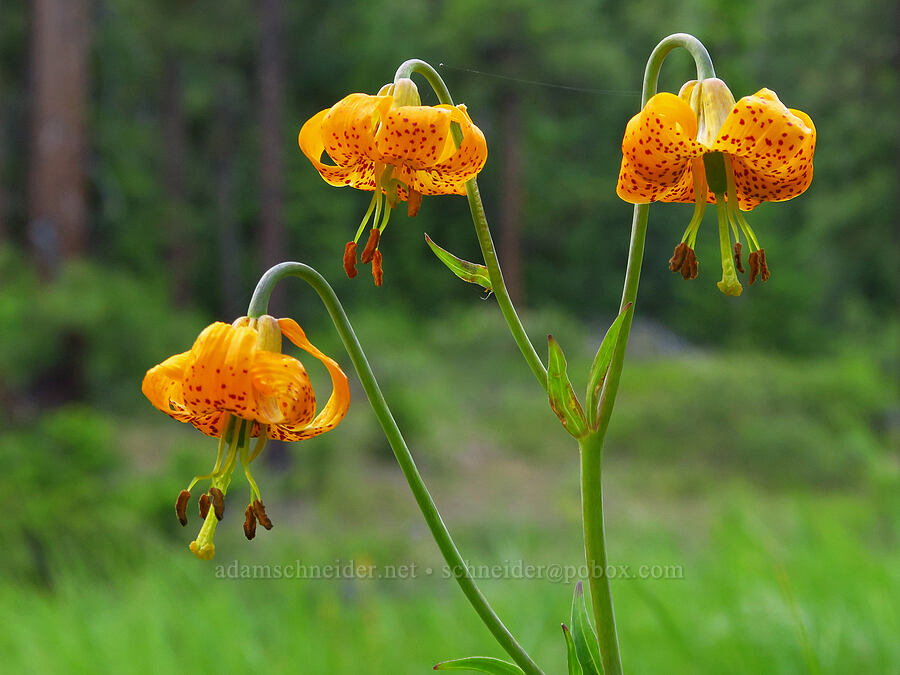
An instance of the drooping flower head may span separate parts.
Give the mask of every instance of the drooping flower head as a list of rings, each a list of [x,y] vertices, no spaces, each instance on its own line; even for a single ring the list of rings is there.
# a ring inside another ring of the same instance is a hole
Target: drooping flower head
[[[422,106],[415,83],[404,77],[394,84],[385,86],[378,95],[350,94],[330,108],[319,112],[304,124],[299,134],[299,146],[326,182],[336,186],[349,186],[374,192],[371,203],[353,240],[346,245],[344,256],[344,268],[350,278],[356,276],[357,243],[371,218],[372,227],[367,244],[360,258],[363,263],[372,262],[375,283],[381,285],[381,255],[379,243],[393,208],[400,201],[407,201],[409,215],[414,216],[418,211],[423,195],[465,194],[465,183],[476,176],[486,163],[487,149],[483,134],[472,122],[464,105]],[[452,131],[454,125],[462,131],[462,140],[457,148]],[[323,162],[323,152],[332,163]]]
[[[728,295],[739,295],[743,291],[736,272],[742,271],[740,230],[744,233],[749,250],[750,283],[770,278],[765,253],[741,211],[750,211],[764,201],[786,201],[804,192],[812,180],[816,130],[808,114],[785,107],[772,90],[763,89],[736,102],[724,82],[711,78],[685,83],[678,96],[666,92],[653,96],[638,115],[629,120],[623,142],[623,157],[616,193],[629,203],[642,204],[657,201],[695,203],[694,215],[669,264],[686,279],[697,277],[698,266],[693,247],[706,203],[717,204],[723,276],[717,287]]]
[[[191,489],[201,480],[210,480],[210,489],[200,497],[200,513],[205,522],[190,548],[199,558],[210,559],[214,554],[213,533],[224,512],[224,498],[239,458],[251,488],[251,500],[245,512],[244,532],[249,540],[255,536],[257,522],[267,529],[272,527],[256,483],[250,471],[250,463],[261,453],[267,438],[291,441],[307,439],[334,428],[342,419],[349,406],[349,381],[338,365],[309,342],[300,326],[290,318],[277,319],[267,315],[252,319],[242,316],[232,324],[216,322],[202,331],[190,351],[173,356],[147,371],[141,389],[153,405],[175,419],[192,424],[203,433],[220,439],[215,464],[210,474],[196,476],[176,501],[176,513],[183,526],[187,523],[186,508]],[[332,379],[332,394],[323,409],[317,415],[315,395],[305,369],[299,360],[281,353],[282,334],[325,365]],[[250,440],[253,436],[258,439],[251,452]]]

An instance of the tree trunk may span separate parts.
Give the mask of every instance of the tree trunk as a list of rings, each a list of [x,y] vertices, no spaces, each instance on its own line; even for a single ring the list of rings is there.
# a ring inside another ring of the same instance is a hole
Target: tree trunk
[[[499,254],[507,287],[512,301],[517,305],[523,300],[524,292],[521,261],[522,197],[522,160],[520,143],[521,137],[521,102],[515,90],[509,90],[504,94],[501,108],[502,149],[503,163],[501,182],[500,241]]]
[[[288,140],[283,133],[285,74],[285,55],[283,35],[284,13],[283,0],[259,0],[259,59],[258,66],[259,96],[260,154],[259,178],[260,182],[260,261],[263,270],[285,259],[286,235],[283,221],[284,201],[284,148]],[[270,303],[271,312],[282,312],[284,297],[280,288],[276,288]]]
[[[90,30],[90,0],[31,0],[31,81],[28,195],[28,236],[40,273],[46,278],[52,277],[62,261],[79,256],[84,252],[87,242],[86,223],[85,170],[86,95],[88,87],[88,53]]]
[[[286,258],[286,234],[283,221],[284,203],[284,158],[283,149],[288,141],[283,134],[285,71],[285,55],[283,35],[284,13],[284,0],[259,0],[259,60],[258,65],[260,145],[260,256],[263,271]],[[266,461],[271,466],[287,468],[291,462],[285,443],[269,440],[266,452]],[[285,295],[282,287],[276,287],[269,302],[269,313],[277,316],[285,314]]]
[[[6,180],[7,180],[6,161],[6,143],[5,112],[2,100],[0,100],[0,248],[8,241],[9,237],[6,220],[8,204]],[[0,97],[5,96],[6,91],[0,91]]]
[[[217,222],[219,242],[219,292],[222,315],[230,320],[241,315],[244,309],[241,305],[242,293],[250,294],[248,289],[242,289],[240,236],[236,208],[235,181],[235,157],[237,150],[233,140],[239,133],[239,94],[232,80],[228,79],[219,87],[214,128],[214,147],[216,167],[215,189]]]
[[[180,64],[176,55],[171,54],[166,57],[163,76],[162,124],[163,140],[163,181],[166,198],[165,218],[166,238],[166,255],[169,261],[169,271],[172,287],[172,296],[175,304],[182,307],[189,304],[193,295],[190,273],[192,257],[189,238],[186,234],[188,230],[186,176],[185,170],[187,135],[182,94]]]

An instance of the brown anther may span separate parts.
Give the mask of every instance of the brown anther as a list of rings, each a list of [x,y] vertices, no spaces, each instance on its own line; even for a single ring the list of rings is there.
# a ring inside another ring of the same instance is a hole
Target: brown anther
[[[408,217],[414,217],[419,212],[422,200],[422,194],[411,188],[408,191],[407,207]]]
[[[265,529],[270,530],[272,529],[273,525],[266,512],[265,506],[262,501],[257,499],[252,502],[251,507],[258,521]]]
[[[767,282],[770,277],[769,269],[768,268],[764,249],[759,249],[758,254],[759,252],[760,277],[763,282]]]
[[[252,505],[248,505],[245,514],[245,521],[243,525],[244,534],[248,540],[252,540],[255,536],[256,532],[257,520],[256,515],[253,509]]]
[[[698,276],[698,261],[695,253],[693,249],[689,248],[685,263],[682,269],[682,277],[687,280],[694,279]]]
[[[682,242],[675,247],[673,255],[669,262],[669,267],[670,271],[675,272],[680,271],[685,259],[687,252],[689,248],[685,242]]]
[[[734,260],[738,273],[746,273],[742,263],[742,244],[739,242],[735,242],[734,247]]]
[[[217,520],[221,521],[224,514],[224,494],[219,488],[211,487],[209,493]]]
[[[187,490],[182,490],[179,494],[175,506],[176,514],[179,521],[182,526],[186,526],[187,524],[186,506],[190,498],[190,492]]]
[[[760,257],[759,255],[760,251],[754,251],[750,253],[749,260],[750,269],[749,284],[753,284],[759,275],[760,269]]]
[[[208,514],[210,507],[210,498],[208,494],[204,493],[199,499],[199,511],[201,518],[205,520]]]
[[[348,278],[354,278],[358,273],[356,269],[356,259],[357,245],[355,241],[351,241],[346,244],[343,259],[343,267]]]
[[[376,249],[372,262],[372,271],[374,282],[376,286],[381,286],[383,282],[382,253]]]
[[[380,230],[377,228],[372,228],[366,245],[360,257],[360,261],[363,263],[367,263],[371,262],[376,251],[380,238]]]
[[[674,272],[680,272],[685,280],[696,278],[698,271],[698,264],[694,250],[688,246],[686,242],[682,242],[675,247],[674,253],[669,262],[669,269]]]

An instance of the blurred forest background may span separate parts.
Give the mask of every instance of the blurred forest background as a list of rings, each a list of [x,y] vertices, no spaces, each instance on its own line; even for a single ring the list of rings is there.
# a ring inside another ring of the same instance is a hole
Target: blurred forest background
[[[152,673],[213,668],[227,672],[418,673],[443,659],[498,651],[450,580],[228,581],[215,578],[215,564],[361,561],[439,566],[439,559],[357,384],[348,420],[324,438],[267,450],[257,475],[277,528],[248,544],[239,533],[243,480],[236,477],[213,564],[200,563],[186,551],[199,518],[182,531],[171,511],[175,496],[215,455],[212,441],[154,411],[139,393],[144,370],[189,346],[205,324],[242,315],[259,274],[276,261],[301,259],[322,271],[340,295],[416,457],[464,552],[474,562],[581,562],[576,448],[559,429],[491,301],[452,277],[427,251],[422,232],[467,260],[479,257],[465,198],[426,198],[415,220],[398,209],[383,240],[385,286],[343,277],[341,255],[368,203],[368,194],[327,187],[298,150],[295,138],[304,120],[353,91],[376,92],[407,57],[431,61],[486,135],[490,154],[479,182],[510,288],[537,345],[551,332],[563,342],[577,388],[619,301],[632,209],[614,195],[622,131],[638,107],[643,66],[652,47],[669,32],[688,31],[701,38],[737,98],[767,86],[813,118],[819,135],[813,186],[793,202],[761,205],[749,217],[766,250],[772,278],[734,299],[720,295],[715,226],[706,221],[699,236],[700,278],[688,284],[665,265],[690,216],[690,206],[653,207],[635,329],[607,451],[610,556],[612,563],[681,565],[681,580],[614,581],[626,670],[636,673],[900,673],[900,487],[898,151],[900,147],[900,13],[893,2],[687,0],[683,2],[586,0],[431,0],[415,3],[206,0],[16,0],[0,4],[0,438],[4,554],[0,558],[0,651],[6,672]],[[483,583],[501,616],[550,673],[563,672],[564,654],[558,623],[567,617],[571,585],[494,578]],[[296,317],[317,345],[349,364],[315,295],[294,281],[280,287],[271,313]],[[674,91],[694,73],[689,56],[676,52],[663,67],[660,89]],[[436,101],[420,81],[424,103]]]

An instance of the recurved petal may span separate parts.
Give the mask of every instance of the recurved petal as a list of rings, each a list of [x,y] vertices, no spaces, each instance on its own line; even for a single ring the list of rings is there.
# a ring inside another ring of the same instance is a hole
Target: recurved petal
[[[674,203],[695,203],[695,177],[699,174],[702,188],[706,193],[705,198],[708,203],[715,203],[715,198],[712,192],[708,189],[705,174],[705,167],[701,156],[690,161],[690,169],[684,172],[680,180],[670,188],[659,194],[656,201]]]
[[[446,194],[465,194],[465,183],[475,177],[484,166],[487,158],[487,147],[485,138],[482,132],[471,120],[466,111],[465,106],[461,105],[450,109],[452,121],[458,122],[463,134],[463,140],[458,149],[455,149],[455,144],[451,142],[451,154],[429,169],[417,171],[412,178],[412,187],[423,195]]]
[[[173,356],[147,371],[142,383],[142,392],[155,407],[182,422],[190,421],[193,415],[185,406],[182,388],[185,370],[191,360],[192,352],[185,352]]]
[[[816,140],[816,130],[809,116],[802,112],[786,108],[771,90],[763,89],[752,96],[744,97],[737,102],[719,132],[713,148],[727,153],[732,156],[739,203],[742,210],[750,210],[763,201],[784,201],[805,192],[811,181],[813,172],[812,164]]]
[[[186,408],[198,417],[214,412],[230,412],[246,419],[253,419],[257,414],[250,370],[256,349],[257,332],[249,327],[236,327],[217,321],[205,329],[196,340],[191,350],[193,357],[185,372],[183,389]]]
[[[375,146],[379,156],[378,159],[386,164],[405,165],[415,170],[430,167],[438,163],[453,151],[454,147],[450,133],[451,111],[445,107],[433,106],[403,106],[385,111],[382,118],[382,124],[375,135]]]
[[[375,96],[357,93],[348,95],[327,111],[321,120],[321,138],[328,156],[338,165],[352,165],[363,159],[378,161],[379,155],[376,146],[376,130],[391,107],[393,100],[392,96]]]
[[[251,367],[251,376],[255,392],[256,410],[255,420],[264,424],[274,424],[283,423],[297,425],[307,425],[313,418],[316,406],[314,392],[305,369],[298,360],[290,356],[274,352],[258,351]]]
[[[630,120],[626,128],[622,146],[623,156],[616,192],[622,199],[631,203],[648,203],[657,200],[690,179],[685,177],[685,173],[689,173],[692,159],[702,156],[708,150],[696,141],[697,123],[694,113],[685,102],[673,94],[661,93],[651,98],[641,112]]]
[[[193,417],[190,421],[198,430],[207,435],[218,438],[223,431],[225,421],[228,417],[228,413],[220,412],[214,412],[198,417]]]
[[[322,111],[306,122],[301,129],[298,138],[299,147],[327,183],[337,186],[350,186],[361,189],[373,190],[375,185],[374,162],[361,153],[354,158],[347,157],[347,153],[341,153],[347,163],[334,165],[323,163],[322,158],[325,147],[323,136],[322,123],[332,109]]]
[[[308,425],[296,424],[281,424],[269,426],[268,433],[270,438],[291,441],[306,439],[325,432],[335,427],[345,415],[349,406],[350,395],[348,379],[336,362],[324,354],[309,342],[304,332],[294,320],[287,318],[283,318],[278,320],[283,334],[295,344],[321,361],[331,376],[333,389],[328,401],[319,414]]]

